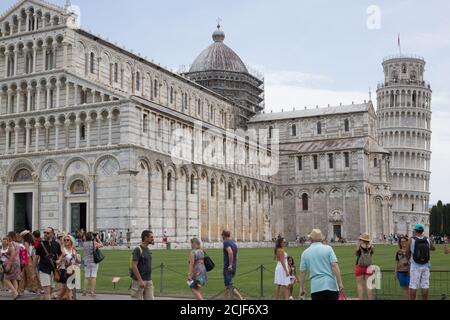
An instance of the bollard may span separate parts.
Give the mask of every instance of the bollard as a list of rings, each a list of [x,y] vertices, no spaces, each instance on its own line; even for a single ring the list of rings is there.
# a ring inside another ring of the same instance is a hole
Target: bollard
[[[164,292],[163,291],[163,273],[164,265],[165,264],[161,263],[160,268],[161,269],[160,272],[160,293]]]
[[[264,284],[263,279],[264,279],[263,277],[264,267],[262,264],[260,267],[260,296],[261,298],[264,297]]]

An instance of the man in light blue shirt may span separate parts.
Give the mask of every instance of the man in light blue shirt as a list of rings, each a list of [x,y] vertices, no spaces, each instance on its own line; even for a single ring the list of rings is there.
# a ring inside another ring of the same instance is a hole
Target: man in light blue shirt
[[[338,300],[339,292],[343,290],[343,285],[337,259],[332,247],[322,244],[323,237],[320,229],[314,229],[309,236],[311,243],[310,247],[304,251],[301,257],[300,269],[301,273],[300,278],[300,296],[304,298],[305,292],[305,283],[306,273],[310,272],[311,292],[311,296],[312,300]]]

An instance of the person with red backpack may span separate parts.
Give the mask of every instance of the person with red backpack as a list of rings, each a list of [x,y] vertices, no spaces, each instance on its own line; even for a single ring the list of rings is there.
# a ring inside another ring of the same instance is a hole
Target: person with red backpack
[[[423,300],[428,300],[430,271],[430,250],[434,252],[435,248],[429,239],[423,235],[424,231],[424,226],[421,224],[416,224],[414,230],[414,235],[409,242],[407,251],[411,261],[410,272],[410,283],[409,287],[411,300],[416,300],[417,289],[421,288]]]
[[[23,248],[22,246],[19,252],[21,262],[22,274],[22,279],[19,284],[19,294],[23,294],[25,289],[31,290],[32,292],[39,293],[40,287],[38,283],[38,276],[36,266],[36,259],[33,236],[32,236],[30,231],[26,230],[21,233]]]

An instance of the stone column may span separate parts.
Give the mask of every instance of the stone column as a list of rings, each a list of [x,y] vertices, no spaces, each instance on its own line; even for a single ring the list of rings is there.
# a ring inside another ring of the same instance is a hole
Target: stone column
[[[47,45],[43,44],[42,46],[43,62],[43,66],[42,71],[48,70],[47,65],[47,55],[46,55],[48,47]]]
[[[0,91],[0,113],[1,115],[5,114],[3,111],[2,101],[3,99],[3,92],[1,88]]]
[[[93,120],[89,119],[86,119],[86,145],[89,149],[90,145],[90,131],[91,121]]]
[[[41,102],[41,87],[38,81],[38,84],[36,86],[36,110],[40,110],[41,108],[39,106]]]
[[[97,146],[100,146],[101,144],[101,135],[100,137],[101,129],[101,115],[100,113],[97,117]]]
[[[55,123],[55,151],[58,151],[59,145],[59,130],[61,125],[58,120]]]
[[[7,126],[5,129],[6,135],[5,152],[5,154],[8,154],[9,152],[10,136],[10,132],[12,131],[11,127]]]
[[[78,97],[78,86],[75,82],[74,84],[74,101],[73,106],[79,105],[78,104],[78,100],[76,99],[78,99],[77,95]]]
[[[21,88],[17,88],[16,91],[16,106],[15,113],[19,113],[20,111],[20,102],[21,92],[22,92]]]
[[[18,60],[17,62],[18,56],[18,49],[15,49],[14,52],[14,71],[13,75],[16,76],[17,74]]]
[[[47,110],[50,109],[51,96],[50,95],[51,88],[51,84],[47,84],[46,87],[47,92],[46,107]]]
[[[15,135],[14,153],[15,154],[19,153],[18,152],[18,142],[19,128],[17,123],[14,129]]]
[[[76,122],[75,120],[76,128],[76,148],[79,148],[80,146],[80,131],[81,119],[77,117]]]
[[[67,79],[65,84],[66,88],[66,97],[65,106],[66,108],[69,107],[69,100],[70,88],[70,84],[68,80]]]
[[[66,137],[65,149],[67,150],[69,147],[70,140],[69,137],[70,129],[69,131],[70,123],[70,119],[66,119],[64,123],[65,127],[65,139]]]
[[[64,42],[62,43],[63,47],[63,68],[66,68],[67,64],[68,47],[68,43],[66,42]]]
[[[38,153],[39,151],[39,141],[40,127],[41,127],[40,123],[36,123],[35,126],[36,135],[35,140],[35,152]]]
[[[59,108],[60,106],[60,95],[61,83],[62,82],[58,81],[56,83],[56,106],[54,107]]]
[[[36,73],[36,68],[37,52],[37,45],[35,42],[33,45],[33,60],[32,69],[32,73]]]
[[[51,68],[49,69],[56,69],[57,65],[57,48],[58,48],[56,44],[55,43],[52,47],[53,51],[53,55],[52,56],[53,58],[51,62]]]
[[[29,153],[30,139],[30,131],[32,127],[31,126],[28,122],[25,127],[26,140],[25,147],[25,153]]]
[[[8,62],[10,53],[11,52],[7,51],[5,53],[5,78],[9,77],[8,76]]]
[[[108,116],[108,146],[111,146],[112,144],[112,116],[111,112]]]
[[[27,90],[27,110],[25,111],[31,111],[31,102],[32,90],[31,85],[28,85]]]
[[[49,123],[47,119],[44,126],[45,128],[45,151],[47,151],[49,150],[50,138],[49,131],[51,127],[50,121]]]
[[[7,104],[6,113],[8,114],[12,113],[13,109],[12,105],[11,104],[12,95],[13,91],[12,89],[8,89],[7,92]]]

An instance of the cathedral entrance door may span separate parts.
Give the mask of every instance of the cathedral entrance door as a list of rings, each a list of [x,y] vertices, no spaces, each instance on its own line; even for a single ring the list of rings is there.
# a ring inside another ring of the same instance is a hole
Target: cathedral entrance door
[[[340,225],[333,225],[333,232],[334,238],[340,238],[338,239],[342,238],[342,226]]]
[[[14,231],[19,233],[25,230],[33,230],[32,224],[33,202],[33,193],[14,193]]]
[[[71,232],[75,232],[82,229],[85,231],[87,230],[87,204],[85,203],[71,203]]]

